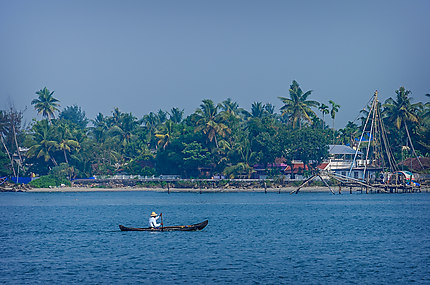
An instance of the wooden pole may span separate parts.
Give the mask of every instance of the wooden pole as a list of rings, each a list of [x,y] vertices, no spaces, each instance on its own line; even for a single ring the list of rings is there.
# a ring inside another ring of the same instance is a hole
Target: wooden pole
[[[320,175],[319,174],[317,175],[321,180],[329,189],[332,193],[333,194],[335,195],[335,193],[332,189]]]
[[[303,182],[297,189],[290,192],[290,194],[294,194],[293,193],[297,194],[302,187],[303,187],[311,181],[316,175],[314,175],[312,176]]]

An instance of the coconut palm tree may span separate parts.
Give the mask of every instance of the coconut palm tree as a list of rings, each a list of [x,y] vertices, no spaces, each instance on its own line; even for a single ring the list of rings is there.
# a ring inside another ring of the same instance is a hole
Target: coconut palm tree
[[[99,113],[93,121],[92,119],[93,127],[91,127],[93,137],[96,141],[96,142],[100,143],[104,142],[106,138],[106,134],[109,128],[108,125],[108,119],[101,113]]]
[[[118,126],[120,124],[122,113],[119,109],[118,107],[115,107],[113,111],[112,112],[112,118],[111,116],[110,121],[111,125],[116,125]]]
[[[238,103],[234,101],[230,98],[228,98],[217,106],[223,110],[220,113],[220,115],[225,124],[229,126],[231,128],[236,125],[237,126],[241,117],[241,114],[242,116],[244,111],[241,107],[240,109]]]
[[[429,98],[430,100],[430,94],[426,94],[424,95],[428,98],[427,102],[423,104],[423,108],[421,112],[420,113],[421,123],[418,130],[417,131],[419,138],[417,142],[428,155],[430,152],[430,143],[428,138],[430,137],[430,103]]]
[[[385,101],[384,106],[384,113],[388,122],[394,124],[399,131],[403,124],[408,140],[412,149],[413,153],[417,156],[411,139],[408,125],[411,126],[417,126],[421,120],[418,116],[419,112],[423,109],[423,103],[418,103],[412,104],[409,95],[411,94],[411,90],[406,90],[403,86],[394,92],[397,94],[396,99],[390,98]],[[418,160],[421,164],[419,158]]]
[[[150,112],[150,113],[144,116],[142,120],[149,131],[150,134],[156,133],[155,132],[159,124],[158,116],[152,112]]]
[[[60,124],[56,129],[58,134],[58,138],[59,140],[56,145],[57,149],[63,151],[64,157],[66,163],[69,164],[69,162],[67,156],[67,152],[70,152],[69,153],[74,149],[78,149],[80,146],[79,142],[72,138],[71,131],[68,125],[66,124]]]
[[[264,105],[263,106],[262,102],[254,102],[251,106],[251,117],[256,118],[262,118],[265,112]]]
[[[323,130],[325,127],[325,123],[324,116],[329,113],[329,106],[325,105],[326,104],[321,104],[318,109],[318,110],[322,112],[323,122]]]
[[[330,105],[331,103],[331,107],[330,114],[333,121],[333,145],[335,141],[335,128],[334,126],[336,113],[339,111],[340,105],[336,104],[334,101],[330,100],[329,101]]]
[[[159,109],[157,113],[158,120],[159,124],[163,124],[167,119],[167,117],[168,113],[160,109]]]
[[[390,98],[385,101],[384,105],[384,113],[386,116],[388,121],[392,123],[400,130],[402,123],[407,127],[407,124],[417,124],[419,121],[417,114],[422,107],[420,103],[411,104],[410,100],[412,99],[408,96],[411,94],[411,91],[407,90],[403,87],[400,87],[399,90],[394,91],[397,93],[396,99]]]
[[[348,122],[344,129],[341,129],[339,130],[341,135],[341,140],[343,144],[349,144],[350,146],[354,146],[354,142],[355,138],[359,135],[359,129],[357,125],[353,122],[349,121]]]
[[[310,114],[314,113],[311,108],[314,107],[318,107],[319,105],[318,101],[308,100],[308,97],[312,94],[312,89],[304,93],[297,82],[294,79],[289,90],[290,98],[282,97],[277,97],[285,104],[281,108],[282,112],[282,116],[287,116],[288,120],[292,125],[294,129],[298,123],[300,130],[302,125],[302,121],[306,121],[312,124],[312,120]]]
[[[267,103],[264,106],[264,108],[265,112],[269,115],[273,115],[275,111],[275,106],[271,105],[273,104]]]
[[[108,134],[110,134],[113,138],[115,137],[119,139],[121,146],[125,147],[126,145],[130,143],[134,135],[133,132],[138,123],[137,124],[137,119],[130,113],[121,113],[115,121],[115,124],[109,128]]]
[[[195,112],[198,118],[197,123],[197,127],[194,131],[202,131],[207,137],[210,142],[214,141],[217,148],[218,148],[217,134],[223,137],[228,133],[230,133],[230,129],[222,122],[221,123],[221,118],[218,114],[218,106],[216,106],[212,100],[208,99],[204,99],[201,104],[199,109]]]
[[[45,86],[44,89],[42,89],[36,92],[38,96],[38,98],[31,101],[31,104],[34,105],[34,106],[38,113],[47,118],[50,123],[52,118],[56,117],[55,116],[55,112],[60,110],[57,108],[61,105],[58,102],[60,101],[53,97],[54,91],[50,92]]]
[[[178,124],[182,121],[183,113],[184,115],[184,110],[179,110],[181,109],[174,107],[176,108],[172,108],[169,115],[170,116],[170,120],[175,123]]]
[[[35,143],[30,148],[26,154],[30,158],[36,157],[37,158],[43,158],[46,162],[50,161],[56,166],[58,165],[52,153],[56,150],[57,143],[54,139],[53,134],[53,129],[51,125],[49,125],[47,120],[41,121],[33,127],[33,135]]]
[[[160,146],[160,144],[163,148],[164,150],[170,143],[171,138],[173,131],[173,126],[174,124],[172,120],[167,120],[164,125],[163,130],[165,130],[165,132],[163,133],[155,134],[155,136],[158,140],[157,145]]]
[[[239,107],[238,103],[233,101],[232,100],[231,98],[227,98],[227,99],[223,101],[220,105],[220,106],[224,112],[231,114],[235,116],[237,115]]]

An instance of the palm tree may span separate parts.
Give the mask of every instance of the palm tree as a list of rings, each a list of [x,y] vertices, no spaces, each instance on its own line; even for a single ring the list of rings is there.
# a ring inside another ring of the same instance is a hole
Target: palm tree
[[[340,129],[341,136],[341,140],[343,144],[349,144],[352,148],[354,145],[354,141],[357,136],[358,134],[359,136],[359,129],[357,125],[353,122],[349,121],[348,122],[344,129]]]
[[[419,119],[418,115],[419,111],[423,109],[422,103],[417,103],[413,104],[409,101],[412,99],[408,96],[411,94],[411,91],[407,90],[403,87],[401,87],[395,91],[396,95],[396,99],[390,98],[385,101],[384,106],[384,112],[388,121],[389,122],[395,125],[399,131],[403,123],[412,150],[416,157],[417,156],[410,135],[409,131],[408,124],[416,125],[419,123]],[[420,160],[418,159],[419,163],[421,164]]]
[[[235,116],[237,115],[239,107],[238,103],[233,101],[232,100],[231,98],[227,98],[227,99],[223,101],[220,105],[224,112],[231,114]]]
[[[54,157],[52,152],[56,149],[57,144],[52,135],[53,130],[46,120],[41,121],[33,127],[33,135],[35,142],[25,155],[30,158],[34,157],[39,158],[44,158],[45,162],[50,161],[56,166],[58,165]]]
[[[92,132],[95,140],[100,143],[104,142],[106,138],[106,133],[108,129],[108,122],[106,117],[104,117],[102,113],[99,113],[97,116],[92,122],[94,126],[93,128],[92,126]]]
[[[421,123],[417,132],[419,134],[419,138],[417,142],[422,148],[425,152],[430,153],[430,143],[428,138],[430,137],[430,101],[427,101],[427,102],[423,104],[423,108],[420,113]],[[429,100],[430,98],[430,94],[425,94],[425,95]]]
[[[164,126],[166,132],[164,133],[159,134],[155,134],[155,136],[158,140],[157,145],[162,145],[163,149],[164,149],[169,145],[173,131],[173,126],[174,124],[172,120],[167,120]]]
[[[223,137],[228,133],[230,133],[230,129],[223,123],[218,115],[218,106],[216,106],[212,100],[208,99],[204,99],[202,104],[200,105],[200,109],[197,109],[196,112],[198,118],[197,123],[197,127],[195,131],[202,131],[207,137],[210,142],[215,141],[216,148],[218,148],[218,143],[216,135]]]
[[[251,116],[254,118],[262,118],[265,112],[264,105],[263,106],[262,102],[254,102],[251,106]]]
[[[116,137],[120,139],[120,144],[124,147],[128,144],[129,144],[133,137],[133,132],[137,124],[137,121],[135,117],[130,113],[121,113],[115,121],[116,123],[112,126],[110,128],[108,133],[112,135],[112,137]]]
[[[411,91],[407,90],[403,87],[400,87],[399,90],[394,91],[397,93],[396,99],[390,98],[385,101],[384,106],[384,112],[387,117],[388,121],[392,123],[400,130],[402,123],[407,127],[407,123],[418,123],[419,121],[417,114],[420,108],[422,107],[420,103],[411,104],[410,97]]]
[[[174,107],[176,108],[172,108],[169,115],[170,115],[170,120],[175,123],[179,124],[182,120],[183,114],[184,114],[184,110],[179,110],[181,109]]]
[[[116,125],[118,126],[120,124],[122,113],[117,106],[116,108],[115,106],[114,111],[112,111],[112,117],[110,119],[112,125]]]
[[[68,125],[64,124],[62,124],[57,127],[57,131],[59,135],[59,141],[56,146],[59,150],[63,151],[65,161],[68,165],[69,163],[67,156],[67,152],[70,152],[69,153],[74,149],[78,149],[80,146],[79,142],[72,138],[71,132]]]
[[[149,130],[150,134],[156,133],[155,132],[159,123],[158,116],[152,112],[150,112],[150,113],[144,116],[143,119],[142,119],[147,129]]]
[[[273,104],[267,103],[264,106],[264,108],[265,112],[269,115],[273,115],[275,111],[275,106],[271,105]]]
[[[227,176],[229,178],[235,178],[239,176],[246,176],[247,178],[251,178],[252,173],[255,172],[254,168],[252,167],[248,164],[243,162],[240,162],[235,165],[229,166],[224,169],[223,174]]]
[[[329,106],[325,105],[326,104],[321,104],[318,109],[318,110],[322,112],[323,122],[323,130],[325,127],[325,123],[324,116],[329,113]]]
[[[238,125],[240,119],[243,114],[244,111],[241,107],[240,109],[238,103],[229,98],[228,98],[221,103],[217,106],[223,110],[219,113],[226,125],[228,125],[231,129],[234,125]]]
[[[159,109],[157,113],[158,121],[161,125],[162,124],[167,120],[167,115],[168,113],[160,109]]]
[[[289,90],[290,98],[282,97],[278,97],[285,105],[281,108],[282,112],[282,116],[287,116],[294,129],[298,123],[300,130],[302,125],[302,121],[305,120],[310,123],[312,123],[311,119],[310,114],[314,113],[311,109],[311,107],[319,107],[319,102],[311,100],[307,100],[311,94],[313,90],[310,90],[304,93],[297,82],[294,79],[292,83]]]
[[[335,128],[334,126],[336,113],[337,113],[340,107],[340,105],[336,104],[334,101],[330,100],[329,101],[330,105],[331,103],[331,107],[330,114],[333,121],[333,145],[335,141]]]
[[[45,86],[44,89],[42,89],[36,92],[36,93],[39,97],[38,98],[31,101],[31,103],[35,108],[38,112],[38,113],[47,118],[50,123],[52,118],[56,117],[55,116],[55,112],[60,110],[57,108],[60,106],[57,99],[53,97],[54,91],[50,92]]]

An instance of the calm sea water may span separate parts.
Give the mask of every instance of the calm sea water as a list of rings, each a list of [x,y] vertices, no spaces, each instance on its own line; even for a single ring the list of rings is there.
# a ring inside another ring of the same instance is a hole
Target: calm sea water
[[[99,192],[95,193],[0,193],[0,283],[15,284],[68,284],[72,283],[97,284],[130,284],[134,283],[153,284],[215,284],[219,283],[246,284],[379,284],[430,283],[430,193],[402,194],[353,194],[333,195],[325,193],[302,193],[297,195],[253,193],[218,193],[214,194],[131,192]],[[202,232],[120,232],[118,224],[135,227],[146,226],[150,211],[162,212],[165,225],[189,224],[209,220],[208,226]]]

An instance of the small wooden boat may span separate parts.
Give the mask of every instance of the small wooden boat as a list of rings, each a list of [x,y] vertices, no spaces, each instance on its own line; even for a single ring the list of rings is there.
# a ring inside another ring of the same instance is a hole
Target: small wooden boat
[[[162,231],[194,231],[201,230],[208,225],[208,220],[206,220],[200,223],[191,225],[175,226],[168,226],[156,228],[149,228],[151,227],[145,228],[136,228],[126,227],[122,225],[119,225],[120,230],[123,231],[153,231],[157,232]]]

